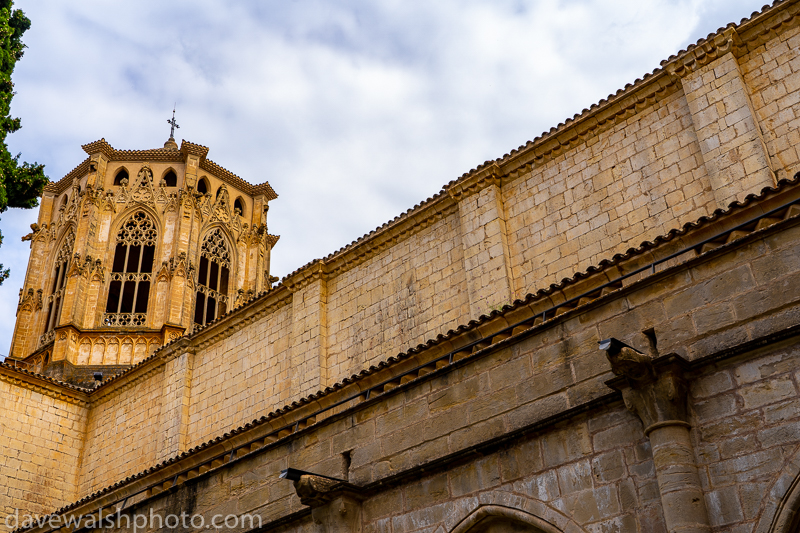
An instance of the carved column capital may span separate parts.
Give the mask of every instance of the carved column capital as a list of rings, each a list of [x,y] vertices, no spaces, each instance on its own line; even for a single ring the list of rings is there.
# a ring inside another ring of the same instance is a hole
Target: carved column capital
[[[626,407],[640,418],[644,426],[645,434],[649,434],[654,429],[668,425],[681,425],[689,427],[687,412],[687,386],[683,376],[687,362],[675,353],[655,358],[637,351],[627,346],[622,346],[617,349],[606,350],[606,354],[613,371],[618,377],[607,382],[608,386],[622,393]]]
[[[303,475],[293,483],[302,504],[312,507],[312,516],[316,533],[358,533],[361,529],[361,501],[363,497],[359,487],[343,481],[315,475]]]

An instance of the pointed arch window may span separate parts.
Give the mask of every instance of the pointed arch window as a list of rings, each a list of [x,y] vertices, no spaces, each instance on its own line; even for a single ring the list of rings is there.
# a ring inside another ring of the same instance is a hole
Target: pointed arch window
[[[114,185],[117,186],[123,185],[127,185],[129,179],[129,175],[126,169],[122,168],[124,169],[119,170],[115,176],[114,181]],[[125,180],[124,182],[123,184],[123,180]]]
[[[117,235],[106,309],[103,322],[105,326],[145,326],[156,243],[157,233],[154,223],[144,211],[137,211],[122,226]]]
[[[177,185],[177,176],[174,171],[170,170],[164,175],[164,180],[167,187],[176,187]]]
[[[243,216],[245,215],[244,210],[244,204],[241,197],[239,197],[235,200],[234,205],[234,213],[240,215],[238,216]]]
[[[70,261],[75,239],[74,232],[70,230],[69,234],[65,238],[55,260],[54,271],[51,286],[51,290],[45,305],[47,309],[44,333],[40,338],[40,345],[44,345],[54,339],[55,328],[58,324],[63,303],[64,291],[66,285],[67,273],[70,265]]]
[[[198,276],[194,321],[197,326],[204,326],[227,312],[228,302],[228,291],[231,261],[228,246],[222,233],[219,229],[215,229],[207,236],[202,245]]]

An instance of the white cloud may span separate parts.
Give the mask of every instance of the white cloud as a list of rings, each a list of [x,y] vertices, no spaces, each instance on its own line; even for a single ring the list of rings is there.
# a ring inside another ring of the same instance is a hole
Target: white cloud
[[[327,255],[438,191],[442,185],[488,159],[499,157],[660,65],[659,61],[726,23],[748,15],[760,5],[740,0],[679,1],[589,0],[403,2],[343,2],[312,0],[249,2],[50,2],[17,1],[34,23],[24,38],[29,47],[14,76],[17,92],[12,111],[23,120],[23,130],[9,137],[10,150],[43,163],[54,180],[64,175],[85,157],[79,145],[104,137],[116,148],[133,149],[161,146],[168,134],[166,120],[177,100],[180,137],[210,147],[210,158],[251,182],[269,181],[280,195],[270,210],[270,232],[282,235],[273,258],[273,273],[282,276],[314,258]],[[0,219],[6,239],[0,251],[0,261],[12,268],[12,276],[0,289],[0,312],[13,316],[26,265],[27,243],[18,242],[36,213],[9,210]],[[13,326],[11,318],[0,326],[0,351],[9,345]]]

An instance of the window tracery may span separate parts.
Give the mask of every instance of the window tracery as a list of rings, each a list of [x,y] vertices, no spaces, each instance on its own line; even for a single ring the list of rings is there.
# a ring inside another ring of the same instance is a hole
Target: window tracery
[[[44,332],[40,339],[40,345],[44,345],[53,340],[55,335],[55,328],[58,323],[61,311],[66,283],[75,237],[74,231],[70,230],[64,240],[55,260],[54,268],[54,272],[51,285],[51,290],[46,302],[47,311],[45,323]]]
[[[205,239],[201,248],[201,252],[196,297],[194,323],[199,326],[204,326],[227,312],[228,302],[228,291],[231,263],[231,258],[227,243],[220,229],[214,229]]]
[[[155,224],[144,211],[136,211],[121,227],[116,238],[116,245],[109,288],[107,304],[103,322],[105,326],[145,326],[157,235]]]

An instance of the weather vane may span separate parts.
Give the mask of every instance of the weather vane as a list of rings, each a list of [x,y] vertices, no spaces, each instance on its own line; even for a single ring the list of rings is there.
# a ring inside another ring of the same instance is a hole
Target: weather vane
[[[174,139],[174,132],[176,128],[180,128],[180,127],[177,123],[175,117],[175,110],[176,106],[174,106],[172,119],[167,121],[171,126],[171,130],[170,137],[172,139]]]

